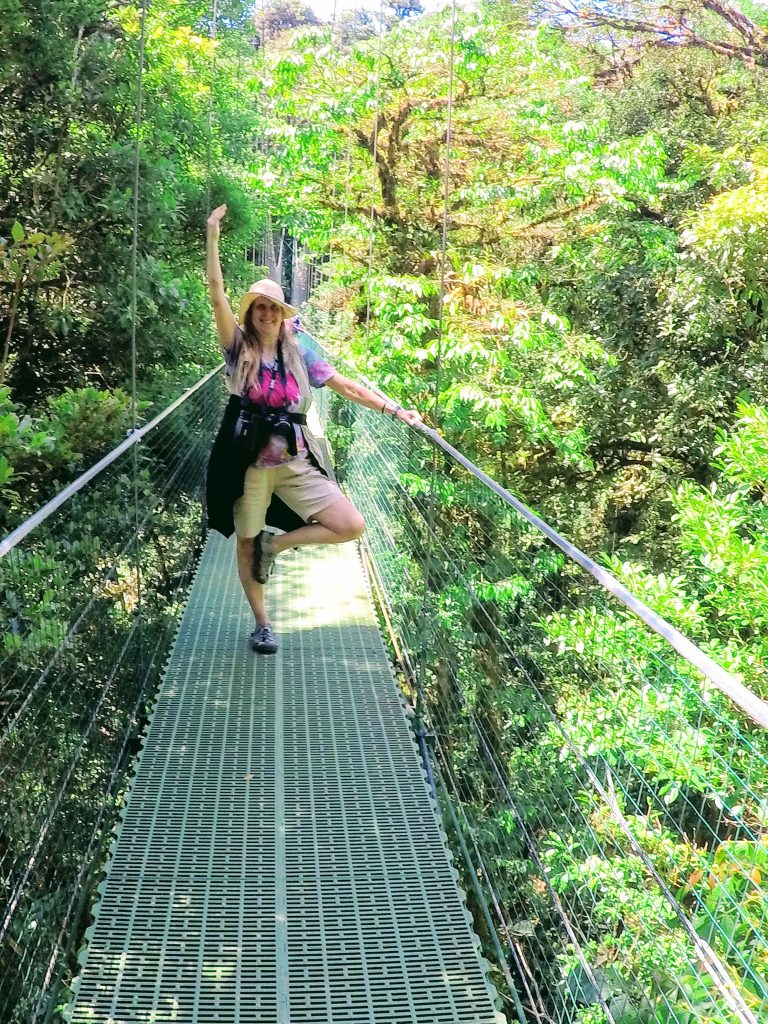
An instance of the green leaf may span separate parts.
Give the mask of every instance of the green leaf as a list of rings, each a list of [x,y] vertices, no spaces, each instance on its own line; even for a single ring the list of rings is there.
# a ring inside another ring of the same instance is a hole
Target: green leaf
[[[14,469],[10,464],[5,456],[0,455],[0,488],[4,487],[10,480],[14,474]]]

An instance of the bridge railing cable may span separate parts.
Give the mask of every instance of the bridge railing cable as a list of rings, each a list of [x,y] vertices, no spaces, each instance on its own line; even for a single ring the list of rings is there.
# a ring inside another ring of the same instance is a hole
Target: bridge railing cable
[[[57,1001],[61,983],[71,977],[98,874],[116,819],[125,773],[136,750],[147,707],[169,651],[203,539],[201,492],[208,452],[226,399],[219,367],[70,486],[0,544],[0,872],[0,1019],[11,1024],[48,1019]]]
[[[459,856],[466,855],[465,888],[476,896],[476,925],[501,979],[508,973],[514,984],[508,1015],[516,1014],[517,993],[529,1021],[664,1024],[758,1022],[768,1015],[768,903],[765,892],[768,752],[767,705],[605,571],[428,429],[410,430],[380,414],[330,402],[330,431],[344,485],[367,519],[366,544],[376,594],[405,687],[415,705],[419,691],[444,817]],[[438,515],[430,514],[430,486],[438,496]],[[432,477],[434,452],[440,467]]]

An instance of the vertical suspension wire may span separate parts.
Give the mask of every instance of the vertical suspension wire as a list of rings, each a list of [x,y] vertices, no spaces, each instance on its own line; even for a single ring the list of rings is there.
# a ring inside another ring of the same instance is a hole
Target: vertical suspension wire
[[[452,0],[450,28],[447,106],[445,138],[445,155],[443,171],[443,206],[439,274],[440,278],[438,319],[436,333],[434,400],[433,418],[435,429],[439,429],[439,410],[442,374],[442,354],[444,327],[445,283],[447,255],[448,225],[448,214],[451,190],[451,160],[456,24],[457,7],[456,0]],[[429,594],[434,558],[434,537],[436,518],[437,471],[438,449],[433,445],[431,455],[431,464],[428,507],[427,512],[427,534],[425,558],[424,583],[425,596]],[[426,651],[432,648],[426,637],[427,621],[426,615],[423,620],[421,652],[417,667],[416,704],[415,712],[417,727],[423,733],[425,724],[424,720],[426,676]]]
[[[376,185],[378,170],[378,156],[379,128],[381,93],[381,65],[383,53],[384,0],[380,0],[379,17],[378,47],[376,62],[376,75],[374,113],[374,126],[372,151],[373,163],[373,184],[370,210],[368,266],[366,285],[367,298],[366,313],[366,351],[368,347],[370,336],[371,302],[371,281],[373,269],[374,224]]]
[[[352,145],[352,136],[350,131],[347,137],[346,167],[345,182],[344,205],[344,225],[346,229],[349,217],[349,199],[350,185],[351,167]]]
[[[146,28],[148,0],[141,0],[135,119],[135,136],[133,179],[131,269],[131,419],[133,432],[138,428],[137,369],[138,262],[139,228],[139,199],[142,125],[143,121],[143,88],[146,47]],[[139,444],[134,444],[132,454],[135,544],[136,600],[136,614],[140,623],[142,612],[142,580],[139,537],[140,529],[139,494]],[[138,629],[139,651],[143,649]]]
[[[352,140],[351,133],[347,133],[346,153],[344,158],[345,174],[343,214],[338,215],[335,209],[331,210],[329,242],[327,256],[327,280],[331,281],[334,275],[333,264],[338,251],[343,251],[343,237],[347,227],[349,211],[349,181],[351,166],[351,156]],[[333,164],[333,199],[335,204],[338,194],[338,189],[336,184],[335,175],[342,165],[340,160],[336,159]],[[339,231],[339,245],[334,245],[335,231]]]
[[[444,183],[440,267],[440,285],[437,333],[435,379],[435,404],[433,414],[435,427],[439,429],[439,408],[442,370],[442,348],[444,329],[444,310],[446,290],[446,282],[448,215],[451,187],[450,181],[451,167],[452,126],[454,94],[456,19],[457,8],[456,0],[452,0],[449,59],[449,73],[445,144]]]
[[[142,0],[140,16],[140,28],[137,79],[137,93],[135,113],[135,129],[136,133],[134,151],[132,215],[131,280],[131,343],[132,423],[133,429],[137,429],[137,389],[136,385],[137,371],[137,276],[139,229],[138,222],[141,146],[141,135],[143,116],[143,85],[146,43],[147,0]]]
[[[208,101],[207,122],[206,173],[206,210],[210,213],[212,192],[212,161],[213,139],[214,109],[214,99],[217,67],[216,56],[218,12],[218,0],[213,0],[212,5],[209,39],[211,43],[210,76],[210,81]]]
[[[349,217],[349,200],[351,167],[352,145],[352,133],[348,130],[346,140],[343,216],[339,226],[341,239],[347,230]],[[334,40],[337,32],[337,0],[334,0],[332,31],[332,40]],[[333,253],[333,234],[331,237],[331,252],[328,259],[331,260]],[[353,108],[347,106],[346,113],[353,113]],[[332,275],[332,270],[329,269]]]
[[[280,238],[279,247],[275,261],[276,269],[276,273],[278,276],[278,281],[282,286],[283,276],[283,266],[285,255],[286,228],[283,226],[280,232]],[[274,250],[274,243],[273,245],[273,252]]]
[[[349,209],[350,176],[351,170],[352,136],[348,131],[346,139],[346,151],[344,161],[345,170],[344,185],[343,213],[337,223],[337,227],[339,231],[339,248],[343,255],[344,242],[348,225]],[[329,280],[333,278],[333,258],[336,254],[333,244],[333,236],[332,234],[329,255]]]
[[[216,60],[217,52],[217,44],[218,0],[212,0],[211,19],[209,31],[209,38],[211,45],[207,118],[206,161],[205,218],[210,215],[212,204],[212,164],[214,113],[214,104],[217,64]],[[215,339],[212,319],[210,315],[206,318],[205,335],[209,344],[213,345]],[[206,528],[206,519],[204,515],[200,517],[200,540],[204,543]]]
[[[275,249],[274,232],[271,210],[268,209],[266,215],[266,223],[262,240],[263,255],[264,257],[263,263],[268,267],[268,276],[274,278],[280,283],[281,279],[281,269],[279,265],[282,254],[279,259]]]
[[[264,263],[268,268],[268,276],[284,287],[284,269],[282,264],[284,228],[281,236],[279,257],[273,261],[274,267],[268,264],[270,253],[274,256],[274,230],[271,218],[271,211],[268,210],[266,223],[262,228],[262,240],[261,245],[265,259]],[[268,53],[266,19],[266,0],[260,0],[257,6],[261,58],[266,68]],[[269,141],[260,136],[255,143],[259,152],[265,154],[269,157]]]
[[[334,234],[336,218],[336,212],[334,208],[331,209],[329,235],[328,253],[327,255],[328,271],[330,276],[334,253]],[[337,15],[337,0],[334,0],[330,36],[332,45],[335,43]],[[333,164],[333,178],[332,176],[334,201],[336,196],[336,183],[335,174],[338,168],[338,162],[334,157]]]

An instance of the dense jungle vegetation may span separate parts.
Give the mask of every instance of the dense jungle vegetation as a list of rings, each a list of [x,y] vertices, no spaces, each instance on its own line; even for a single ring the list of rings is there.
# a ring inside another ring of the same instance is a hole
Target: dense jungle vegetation
[[[219,202],[229,205],[222,242],[225,277],[233,299],[256,277],[255,254],[268,225],[285,228],[321,266],[322,280],[307,309],[307,321],[338,358],[361,368],[399,401],[415,405],[462,451],[625,581],[633,591],[764,696],[768,696],[768,375],[768,11],[756,5],[694,0],[676,13],[644,0],[597,6],[490,2],[459,12],[455,44],[447,213],[446,293],[440,318],[450,39],[448,12],[390,20],[382,37],[365,11],[327,27],[290,4],[291,18],[256,16],[249,3],[222,0],[215,43],[208,0],[154,0],[148,10],[140,158],[136,316],[131,291],[139,8],[121,0],[0,0],[0,325],[4,347],[0,380],[0,526],[5,533],[122,436],[130,421],[131,338],[135,321],[140,406],[147,417],[218,361],[202,272],[205,213]],[[528,580],[511,569],[514,545],[532,543],[525,532],[498,541],[508,561],[494,573],[469,523],[480,513],[477,497],[448,475],[442,495],[452,514],[444,528],[506,639],[547,684],[574,743],[594,765],[632,766],[641,781],[624,807],[640,845],[733,973],[758,1018],[768,1014],[768,960],[762,875],[768,868],[766,779],[743,763],[729,773],[734,736],[702,724],[673,671],[654,710],[669,734],[641,728],[648,711],[644,684],[658,669],[636,632],[573,583],[577,611],[551,608],[552,583],[568,591],[568,571],[532,549]],[[642,864],[619,851],[610,820],[595,820],[586,839],[573,818],[556,820],[529,798],[526,825],[540,834],[554,891],[588,893],[584,947],[598,964],[612,966],[613,1019],[621,1024],[736,1020],[727,1008],[705,1017],[703,996],[673,961],[665,907],[652,901]],[[507,662],[467,658],[458,674],[492,724],[513,788],[550,795],[584,782]],[[502,853],[507,897],[529,887],[517,915],[556,928],[515,831],[472,772],[469,744],[459,757],[478,812]],[[446,587],[439,610],[444,634],[471,632],[473,606]],[[43,664],[48,641],[26,640],[17,623],[4,648],[25,664]],[[565,956],[531,967],[539,982],[573,976],[579,965]],[[596,998],[583,994],[579,1024],[608,1021]],[[710,927],[725,900],[742,908],[724,932]],[[550,646],[546,657],[529,652],[533,626]],[[728,725],[744,726],[725,702],[712,698]],[[753,733],[756,766],[768,753],[763,735]],[[595,834],[614,853],[606,862],[594,857]],[[626,925],[636,918],[652,924],[645,940]],[[665,1004],[642,1001],[657,984]],[[675,732],[681,708],[692,726]]]

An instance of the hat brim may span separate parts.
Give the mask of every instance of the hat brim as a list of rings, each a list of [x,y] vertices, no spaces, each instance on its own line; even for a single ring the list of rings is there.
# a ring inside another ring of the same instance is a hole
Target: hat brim
[[[288,304],[280,301],[268,294],[256,292],[249,292],[243,298],[240,304],[239,313],[239,322],[243,324],[248,311],[253,302],[259,298],[263,298],[279,306],[283,311],[285,319],[293,318],[299,314],[299,309]]]

